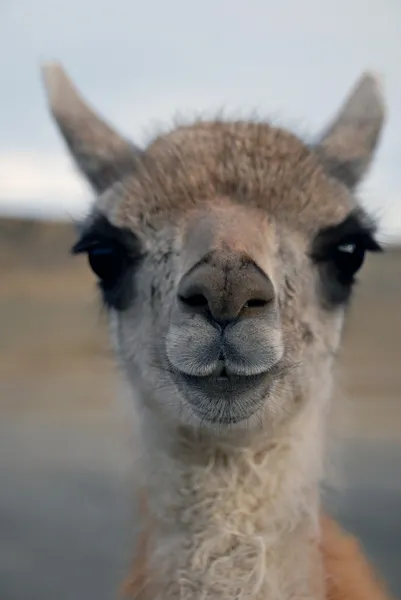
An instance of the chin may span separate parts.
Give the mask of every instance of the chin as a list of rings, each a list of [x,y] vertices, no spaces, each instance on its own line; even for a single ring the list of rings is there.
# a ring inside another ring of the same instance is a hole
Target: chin
[[[269,402],[269,397],[273,394],[277,379],[270,373],[262,373],[257,375],[245,376],[232,375],[223,377],[199,377],[174,373],[174,383],[191,417],[203,426],[218,427],[248,426],[252,422],[261,422],[260,416]]]

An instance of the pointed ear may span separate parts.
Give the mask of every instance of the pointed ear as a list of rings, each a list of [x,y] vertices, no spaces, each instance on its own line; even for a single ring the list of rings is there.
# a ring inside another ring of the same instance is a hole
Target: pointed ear
[[[100,193],[106,189],[127,172],[133,170],[140,154],[140,150],[123,138],[101,118],[97,115],[81,96],[61,66],[56,63],[42,65],[43,79],[51,112],[77,165],[96,191]]]
[[[316,149],[324,163],[328,172],[352,189],[360,182],[365,175],[372,161],[380,136],[385,116],[384,102],[377,78],[370,74],[364,74],[354,87],[334,121],[324,133],[317,145]]]

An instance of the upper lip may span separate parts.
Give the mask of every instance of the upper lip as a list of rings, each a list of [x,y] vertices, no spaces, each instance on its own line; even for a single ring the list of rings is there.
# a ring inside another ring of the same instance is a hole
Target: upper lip
[[[212,372],[205,375],[203,374],[188,374],[176,369],[175,370],[176,373],[194,381],[204,382],[213,381],[233,381],[246,380],[250,381],[261,375],[263,375],[267,372],[260,373],[256,375],[239,374],[229,370],[226,365],[224,361],[218,361],[218,365],[216,367]]]
[[[202,383],[215,382],[221,381],[222,382],[244,382],[248,381],[250,383],[261,378],[271,371],[270,369],[262,372],[250,374],[238,373],[227,368],[226,364],[224,360],[218,360],[215,367],[206,374],[200,373],[188,373],[178,368],[168,360],[169,368],[170,372],[179,377],[190,381]]]

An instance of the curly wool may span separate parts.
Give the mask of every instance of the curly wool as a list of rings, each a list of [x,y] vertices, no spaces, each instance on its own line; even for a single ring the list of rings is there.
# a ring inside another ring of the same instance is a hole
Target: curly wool
[[[147,551],[147,567],[151,575],[141,581],[141,595],[131,586],[131,597],[156,600],[187,600],[191,599],[214,600],[265,600],[320,599],[324,594],[315,588],[317,582],[322,581],[318,548],[319,532],[318,519],[319,511],[318,488],[322,456],[319,440],[320,416],[305,408],[298,418],[272,439],[261,438],[244,448],[218,443],[212,446],[209,439],[186,452],[188,440],[183,438],[179,453],[176,449],[169,454],[147,436],[146,455],[153,468],[147,467],[147,482],[148,504],[146,510],[152,524]]]

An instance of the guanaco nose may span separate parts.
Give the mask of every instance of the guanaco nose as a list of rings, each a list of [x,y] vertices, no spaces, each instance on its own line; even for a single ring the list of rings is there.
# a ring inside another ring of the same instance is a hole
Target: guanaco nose
[[[178,287],[178,300],[183,309],[187,311],[204,315],[219,325],[224,326],[237,319],[264,316],[270,308],[275,296],[273,284],[269,277],[249,258],[215,251],[200,261],[183,276]]]

